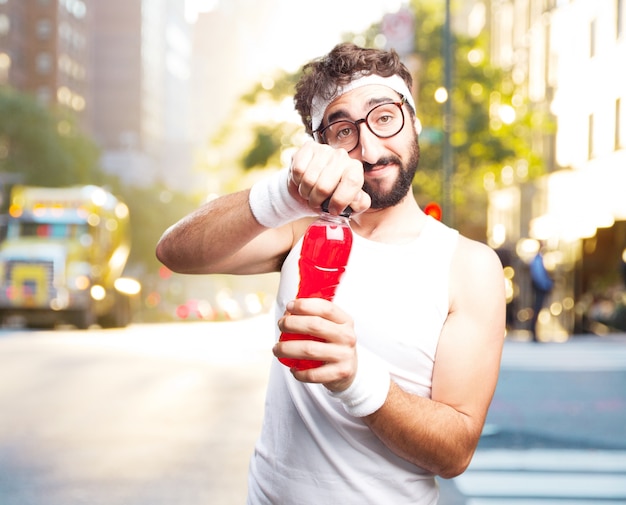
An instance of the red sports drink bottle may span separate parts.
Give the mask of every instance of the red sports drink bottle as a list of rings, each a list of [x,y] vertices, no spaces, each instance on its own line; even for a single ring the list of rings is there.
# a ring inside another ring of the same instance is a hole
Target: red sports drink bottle
[[[297,298],[322,298],[330,301],[334,298],[337,287],[346,267],[352,246],[353,235],[349,224],[350,208],[346,209],[340,216],[334,216],[328,213],[326,201],[323,210],[318,219],[310,225],[304,235],[299,263],[300,280]],[[323,361],[301,359],[279,358],[280,362],[289,367],[304,370],[321,366]],[[301,340],[305,339],[323,341],[323,339],[309,335],[286,333],[281,333],[280,341],[291,340]]]

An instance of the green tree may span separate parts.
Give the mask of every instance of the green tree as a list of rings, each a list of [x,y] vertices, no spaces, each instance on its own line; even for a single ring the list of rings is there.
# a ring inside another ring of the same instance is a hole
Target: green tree
[[[301,144],[305,139],[304,129],[293,107],[292,99],[297,75],[279,71],[273,77],[252,85],[249,91],[240,98],[229,115],[229,120],[222,124],[219,130],[208,141],[208,152],[197,165],[196,169],[209,173],[210,192],[220,194],[235,191],[252,183],[259,175],[259,171],[270,169],[277,169],[283,166],[285,150]]]
[[[505,166],[515,166],[521,178],[533,178],[544,172],[542,157],[532,150],[531,135],[539,129],[547,133],[551,127],[545,115],[531,109],[523,93],[514,84],[510,73],[490,65],[488,48],[489,34],[484,31],[474,38],[460,33],[453,33],[452,89],[450,95],[452,111],[451,138],[454,172],[452,183],[452,195],[455,226],[474,238],[483,239],[487,205],[486,181],[498,181]],[[440,1],[413,0],[412,5],[415,18],[415,57],[418,63],[415,74],[418,114],[423,128],[420,141],[422,147],[420,169],[415,179],[415,191],[422,204],[431,199],[441,201],[443,193],[443,145],[442,141],[444,105],[435,100],[435,92],[444,85],[444,12]]]
[[[188,196],[181,193],[172,191],[160,184],[144,188],[121,185],[115,181],[111,181],[109,188],[128,205],[129,209],[131,232],[131,248],[129,260],[129,264],[140,267],[144,272],[156,272],[160,265],[155,255],[156,245],[160,237],[167,227],[179,220],[181,216],[188,214],[198,207],[201,202],[197,202]]]
[[[266,122],[258,123],[251,123],[253,140],[248,149],[244,152],[240,162],[245,170],[275,166],[280,166],[280,154],[283,148],[289,145],[289,138],[301,128],[296,124],[288,124],[283,121],[270,120]],[[285,99],[293,95],[297,75],[281,71],[269,82],[255,84],[250,91],[242,97],[241,102],[244,107],[252,107],[264,103],[277,105]]]
[[[44,186],[56,187],[74,184],[98,183],[102,182],[102,175],[98,168],[99,153],[94,143],[80,131],[73,117],[59,109],[48,109],[42,106],[31,96],[7,87],[0,87],[0,173],[19,174],[23,183]]]

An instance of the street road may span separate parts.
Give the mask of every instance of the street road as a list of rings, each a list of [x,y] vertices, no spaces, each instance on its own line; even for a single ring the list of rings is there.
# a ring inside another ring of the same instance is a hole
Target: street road
[[[234,323],[198,323],[132,326],[124,330],[0,331],[0,505],[241,505],[245,503],[247,464],[260,426],[273,331],[268,316]],[[626,336],[603,338],[575,338],[565,344],[540,344],[506,341],[501,377],[481,443],[469,471],[454,480],[442,481],[442,505],[578,505],[626,503]]]
[[[478,449],[468,470],[461,476],[451,481],[442,481],[442,505],[571,505],[626,504],[626,335],[608,337],[575,337],[565,344],[538,344],[508,341],[505,346],[499,382]]]
[[[268,363],[271,358],[272,331],[267,318],[235,323],[200,323],[134,326],[125,330],[101,331],[0,332],[0,505],[241,505],[245,503],[247,466],[261,422]]]

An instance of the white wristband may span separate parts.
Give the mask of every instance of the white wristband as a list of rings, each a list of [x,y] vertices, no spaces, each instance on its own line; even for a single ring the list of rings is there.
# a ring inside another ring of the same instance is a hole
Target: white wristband
[[[304,217],[317,214],[305,204],[293,197],[289,192],[289,169],[285,168],[273,175],[254,184],[250,190],[249,201],[250,208],[256,220],[262,225],[269,228],[275,228]]]
[[[328,392],[331,396],[340,400],[346,412],[355,417],[365,417],[377,411],[385,403],[390,387],[390,375],[383,361],[378,357],[362,348],[359,348],[359,358],[357,371],[352,383],[346,390],[339,392]]]

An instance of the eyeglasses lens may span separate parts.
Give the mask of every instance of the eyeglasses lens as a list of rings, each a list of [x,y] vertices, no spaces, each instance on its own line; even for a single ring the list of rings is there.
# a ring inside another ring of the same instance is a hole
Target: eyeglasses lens
[[[402,103],[386,103],[377,106],[370,110],[365,118],[355,121],[343,120],[332,123],[325,128],[320,132],[325,142],[335,148],[343,148],[349,151],[353,150],[359,143],[360,135],[360,123],[365,122],[370,131],[380,138],[388,138],[397,134],[402,128],[404,124],[404,117],[402,109]]]

